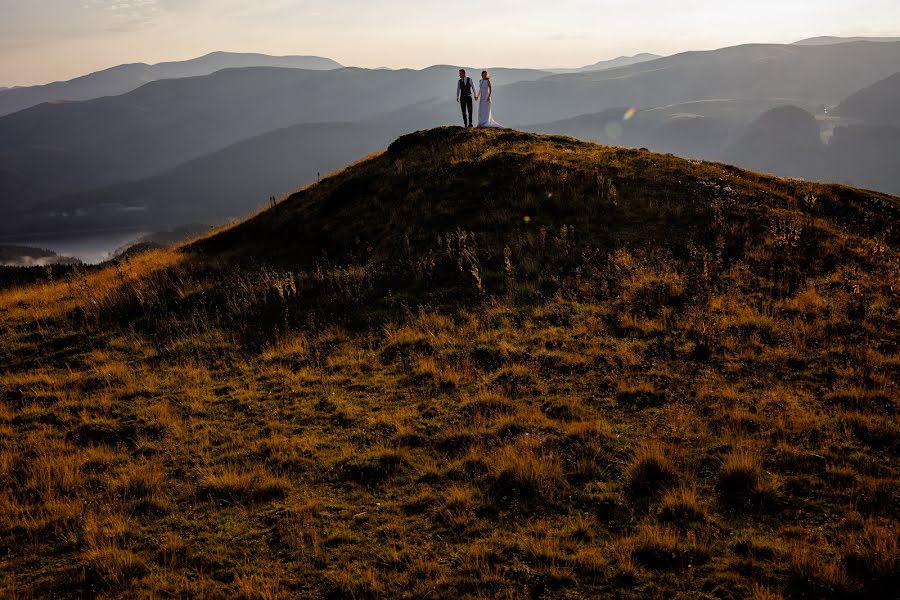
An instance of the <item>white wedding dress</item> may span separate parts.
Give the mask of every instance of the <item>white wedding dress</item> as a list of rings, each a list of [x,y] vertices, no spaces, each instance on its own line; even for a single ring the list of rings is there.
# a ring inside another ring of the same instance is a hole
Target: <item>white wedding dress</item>
[[[482,79],[480,82],[480,94],[479,111],[478,128],[502,128],[502,126],[493,119],[492,110],[492,103],[489,98],[488,89],[488,80]]]

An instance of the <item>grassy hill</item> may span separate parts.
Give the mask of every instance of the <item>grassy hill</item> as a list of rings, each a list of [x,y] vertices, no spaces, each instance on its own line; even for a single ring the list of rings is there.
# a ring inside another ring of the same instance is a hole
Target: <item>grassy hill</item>
[[[414,134],[237,225],[175,250],[145,253],[107,268],[0,292],[0,588],[14,595],[253,597],[511,597],[888,598],[899,583],[900,451],[898,432],[898,199],[855,189],[771,178],[724,166],[525,133],[447,128]]]

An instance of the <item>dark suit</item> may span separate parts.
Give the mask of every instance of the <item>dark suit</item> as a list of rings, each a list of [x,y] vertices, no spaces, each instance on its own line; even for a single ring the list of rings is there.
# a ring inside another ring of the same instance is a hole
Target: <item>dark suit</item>
[[[457,86],[457,98],[460,103],[463,115],[464,123],[466,127],[474,125],[473,116],[473,106],[474,84],[471,78],[467,77],[459,79]]]

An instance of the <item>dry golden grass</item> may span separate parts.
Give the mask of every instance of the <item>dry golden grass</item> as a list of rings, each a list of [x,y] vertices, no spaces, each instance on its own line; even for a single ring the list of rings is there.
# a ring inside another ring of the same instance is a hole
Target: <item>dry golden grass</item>
[[[476,132],[464,143],[447,143],[440,133],[420,136],[282,202],[277,215],[263,213],[183,251],[162,251],[58,280],[0,292],[0,595],[31,597],[353,597],[890,598],[897,588],[900,463],[897,265],[895,201],[841,188],[775,180],[705,164],[509,132]],[[502,191],[483,204],[481,184]]]

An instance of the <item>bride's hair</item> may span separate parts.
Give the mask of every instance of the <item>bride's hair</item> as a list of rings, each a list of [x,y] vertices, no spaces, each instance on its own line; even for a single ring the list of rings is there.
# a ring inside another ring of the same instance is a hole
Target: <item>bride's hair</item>
[[[482,71],[482,76],[486,78],[486,79],[490,79],[491,77],[488,71],[486,70],[484,71]]]

